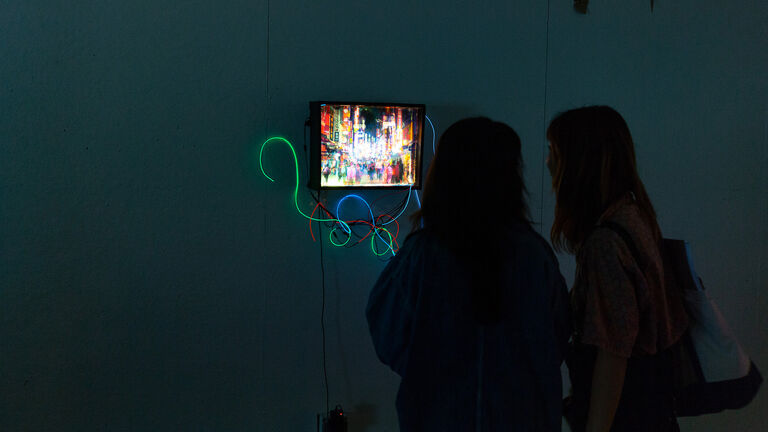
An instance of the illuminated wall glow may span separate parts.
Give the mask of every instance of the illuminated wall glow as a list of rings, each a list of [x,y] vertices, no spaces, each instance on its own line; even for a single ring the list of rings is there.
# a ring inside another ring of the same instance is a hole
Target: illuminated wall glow
[[[306,218],[320,222],[333,222],[337,219],[313,219],[312,217],[308,216],[302,212],[298,204],[299,176],[299,170],[297,157],[293,146],[287,139],[280,137],[271,137],[262,144],[259,154],[259,165],[263,175],[272,182],[274,181],[265,171],[263,165],[263,153],[268,143],[277,141],[287,144],[291,151],[293,157],[295,168],[295,175],[296,181],[294,193],[294,201],[297,211]]]
[[[287,139],[280,137],[269,137],[261,146],[259,153],[259,166],[262,173],[269,181],[274,182],[273,178],[267,174],[264,168],[263,159],[265,149],[269,143],[284,143],[290,148],[293,159],[295,170],[295,184],[293,200],[299,214],[308,219],[311,238],[316,241],[312,228],[312,222],[333,222],[334,226],[329,233],[329,239],[332,245],[339,247],[345,247],[350,241],[353,234],[350,224],[362,223],[369,226],[369,232],[356,243],[358,244],[370,236],[371,240],[371,249],[375,255],[382,256],[390,252],[394,255],[399,247],[397,240],[399,233],[399,224],[396,219],[404,212],[410,202],[411,187],[409,187],[406,203],[398,215],[394,217],[388,214],[383,214],[375,217],[371,205],[361,196],[354,194],[345,195],[337,204],[335,216],[319,201],[310,214],[305,214],[298,205],[299,181],[300,183],[298,160],[294,147]],[[368,209],[370,220],[353,220],[345,221],[340,217],[341,207],[344,201],[351,198],[363,202]],[[343,231],[346,236],[346,240],[342,242],[336,240],[337,230]],[[395,223],[397,228],[394,235],[383,226]],[[327,218],[315,217],[318,206],[328,216]],[[379,240],[385,245],[384,252],[379,252],[381,248],[376,246]],[[389,218],[388,222],[380,223],[383,216]]]

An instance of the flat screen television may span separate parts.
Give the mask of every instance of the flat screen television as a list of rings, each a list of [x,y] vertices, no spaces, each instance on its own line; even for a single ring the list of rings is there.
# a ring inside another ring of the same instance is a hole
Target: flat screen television
[[[425,108],[422,104],[349,102],[310,101],[310,142],[311,146],[309,186],[313,189],[363,189],[386,188],[394,189],[421,188],[422,157]]]

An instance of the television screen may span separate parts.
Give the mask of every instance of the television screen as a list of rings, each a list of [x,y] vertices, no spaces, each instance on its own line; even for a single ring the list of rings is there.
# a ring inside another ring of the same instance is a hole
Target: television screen
[[[312,131],[312,168],[310,185],[316,189],[337,188],[421,188],[421,165],[424,118],[424,105],[399,104],[326,102],[312,102],[310,106]]]

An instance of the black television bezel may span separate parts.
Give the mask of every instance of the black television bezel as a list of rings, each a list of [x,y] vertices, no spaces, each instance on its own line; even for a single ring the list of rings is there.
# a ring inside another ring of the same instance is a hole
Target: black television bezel
[[[390,102],[383,103],[377,102],[361,102],[349,101],[322,100],[309,102],[310,112],[310,175],[308,187],[314,190],[403,190],[411,189],[420,190],[422,186],[422,175],[424,152],[424,132],[426,112],[425,104],[421,104]],[[390,106],[395,107],[420,108],[420,118],[421,126],[418,141],[419,150],[418,155],[415,183],[410,186],[397,185],[389,186],[321,186],[320,174],[320,147],[321,143],[320,108],[322,104],[344,105]]]

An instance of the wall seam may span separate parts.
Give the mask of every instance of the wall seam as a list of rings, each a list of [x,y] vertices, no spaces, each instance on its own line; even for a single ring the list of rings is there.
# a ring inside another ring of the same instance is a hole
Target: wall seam
[[[547,0],[547,10],[545,40],[545,54],[544,89],[544,98],[542,120],[542,131],[546,131],[547,109],[548,76],[549,56],[549,37],[550,13],[550,0]],[[545,172],[547,170],[544,153],[544,147],[542,147],[542,156],[540,159],[541,169],[540,190],[539,213],[539,231],[542,236],[544,236],[543,228],[543,218],[544,202],[545,198],[544,194]]]
[[[269,132],[270,113],[269,106],[269,88],[270,84],[269,80],[270,66],[270,0],[266,0],[266,55],[265,78],[264,101],[264,113],[263,117],[264,131],[262,138],[266,139]],[[259,338],[261,347],[265,347],[265,339],[266,317],[268,313],[267,300],[267,287],[263,282],[261,285],[262,293],[262,310],[261,321],[259,330],[260,334]],[[260,368],[259,372],[260,394],[259,398],[263,398],[267,391],[265,381],[265,356],[264,349],[260,349],[259,354],[260,358],[259,362]],[[261,252],[260,261],[265,264],[267,256],[267,226],[268,224],[267,211],[263,211],[262,236],[263,244],[261,248]],[[260,400],[259,407],[257,407],[257,412],[262,411],[258,418],[264,418],[268,413],[265,411],[266,401]],[[267,183],[262,181],[262,197],[267,197]]]

